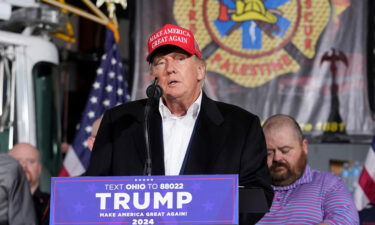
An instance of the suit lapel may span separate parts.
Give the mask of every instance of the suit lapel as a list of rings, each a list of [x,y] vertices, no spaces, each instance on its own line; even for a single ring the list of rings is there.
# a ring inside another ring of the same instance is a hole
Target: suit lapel
[[[162,123],[160,114],[158,110],[158,107],[154,107],[154,109],[150,114],[150,134],[149,132],[150,138],[150,143],[152,163],[152,174],[155,175],[163,175],[165,174],[164,163],[164,155],[163,138]]]
[[[210,99],[203,92],[201,108],[199,115],[196,122],[196,127],[192,137],[191,149],[190,149],[184,174],[199,174],[210,173],[211,168],[222,148],[223,144],[225,141],[225,131],[222,126],[224,119],[215,102]],[[150,128],[150,143],[152,162],[152,175],[165,175],[164,160],[164,152],[163,139],[162,122],[160,114],[156,105],[150,113],[150,120],[149,124]],[[146,154],[144,131],[140,137],[135,139],[140,140],[142,144],[137,145],[138,151],[144,162],[145,162]],[[144,128],[144,120],[143,118],[141,124],[142,126],[142,132]],[[139,114],[137,118],[142,118]]]
[[[216,160],[217,155],[219,154],[222,148],[221,147],[225,140],[225,131],[222,130],[222,126],[224,119],[222,115],[214,102],[211,100],[203,93],[201,108],[198,118],[196,122],[196,127],[192,141],[190,151],[188,157],[187,164],[185,169],[184,174],[199,174],[210,173],[211,166]]]
[[[149,127],[150,147],[152,162],[152,175],[165,175],[164,162],[163,134],[162,130],[161,119],[156,102],[150,112],[149,119]],[[139,125],[139,129],[137,129],[137,132],[133,133],[133,137],[135,140],[137,151],[141,160],[141,162],[145,165],[147,155],[146,150],[146,145],[145,134],[144,125],[145,127],[144,109],[142,112],[135,115],[140,124]],[[143,108],[147,102],[144,100]]]

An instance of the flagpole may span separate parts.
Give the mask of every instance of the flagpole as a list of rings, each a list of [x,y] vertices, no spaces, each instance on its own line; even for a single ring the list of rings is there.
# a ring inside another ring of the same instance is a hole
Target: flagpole
[[[76,7],[66,4],[58,2],[55,0],[42,0],[42,1],[68,11],[76,15],[81,16],[94,22],[101,24],[105,26],[109,29],[113,31],[114,36],[117,43],[119,42],[120,38],[119,32],[116,26],[113,21],[109,20],[107,17],[103,18],[98,17]],[[97,14],[99,10],[98,9],[95,10]]]
[[[87,0],[83,0],[84,3],[99,17],[105,20],[109,21],[109,18],[96,7],[91,1]]]
[[[76,7],[66,4],[58,2],[54,0],[42,0],[42,1],[50,4],[55,6],[66,10],[72,13],[90,20],[103,25],[107,26],[108,22],[109,24],[109,19],[106,19],[100,18],[82,10]]]

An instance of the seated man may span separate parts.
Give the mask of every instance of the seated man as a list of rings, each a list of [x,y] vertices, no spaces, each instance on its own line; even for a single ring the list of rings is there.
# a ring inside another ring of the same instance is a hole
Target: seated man
[[[49,224],[49,212],[50,196],[48,193],[42,192],[39,188],[39,182],[42,170],[42,165],[40,161],[39,151],[33,146],[27,143],[20,143],[15,145],[9,153],[9,155],[16,159],[21,165],[25,173],[30,186],[30,190],[34,201],[34,204],[38,219],[39,223],[37,224]]]
[[[311,169],[307,163],[308,144],[307,140],[303,138],[302,132],[297,122],[291,117],[284,115],[275,115],[266,120],[263,127],[267,146],[268,158],[267,162],[271,174],[273,187],[275,194],[270,211],[256,224],[359,224],[358,214],[355,207],[352,197],[346,185],[340,178],[333,174],[328,172],[322,172]]]

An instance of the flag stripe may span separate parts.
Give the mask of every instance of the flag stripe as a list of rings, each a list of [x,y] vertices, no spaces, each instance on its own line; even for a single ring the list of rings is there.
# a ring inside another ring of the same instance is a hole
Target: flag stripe
[[[354,193],[354,199],[357,209],[357,210],[361,210],[370,202],[374,204],[375,204],[375,137],[373,137],[372,143],[367,155],[366,158],[362,171],[358,181],[358,185]]]
[[[88,166],[90,160],[91,152],[88,148],[87,143],[87,139],[91,136],[92,126],[95,121],[108,109],[120,104],[124,103],[130,99],[128,92],[128,88],[124,74],[124,69],[122,65],[122,59],[119,53],[118,46],[114,38],[112,31],[107,30],[105,44],[105,52],[102,56],[100,66],[97,71],[95,80],[91,90],[76,133],[72,144],[68,152],[65,157],[62,170],[60,175],[77,176],[83,174]]]
[[[359,211],[365,207],[369,202],[369,200],[366,195],[363,191],[362,187],[358,184],[358,186],[355,191],[354,194],[354,199],[356,206],[357,210]]]
[[[60,177],[70,177],[70,175],[67,170],[66,170],[64,166],[63,166],[58,175]]]
[[[364,166],[367,170],[367,171],[374,180],[375,176],[375,151],[374,147],[375,141],[373,141],[372,146],[372,147],[369,151],[366,157],[366,159],[364,165]]]
[[[362,172],[359,180],[359,184],[366,195],[370,202],[375,203],[375,183],[373,179],[370,175],[366,168],[364,168]]]
[[[77,155],[75,150],[71,148],[70,148],[66,156],[63,164],[65,169],[69,175],[70,176],[77,176],[82,175],[85,171],[85,169],[82,164],[81,161]]]

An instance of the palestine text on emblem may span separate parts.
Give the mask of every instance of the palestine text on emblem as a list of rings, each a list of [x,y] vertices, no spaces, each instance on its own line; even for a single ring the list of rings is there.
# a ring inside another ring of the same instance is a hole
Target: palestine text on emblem
[[[328,0],[208,0],[174,0],[174,15],[178,25],[191,29],[194,33],[201,49],[203,49],[203,54],[208,62],[208,70],[218,73],[245,87],[257,87],[280,75],[297,71],[300,67],[298,60],[299,55],[312,59],[315,55],[315,49],[320,35],[329,21],[330,13],[330,5]]]

